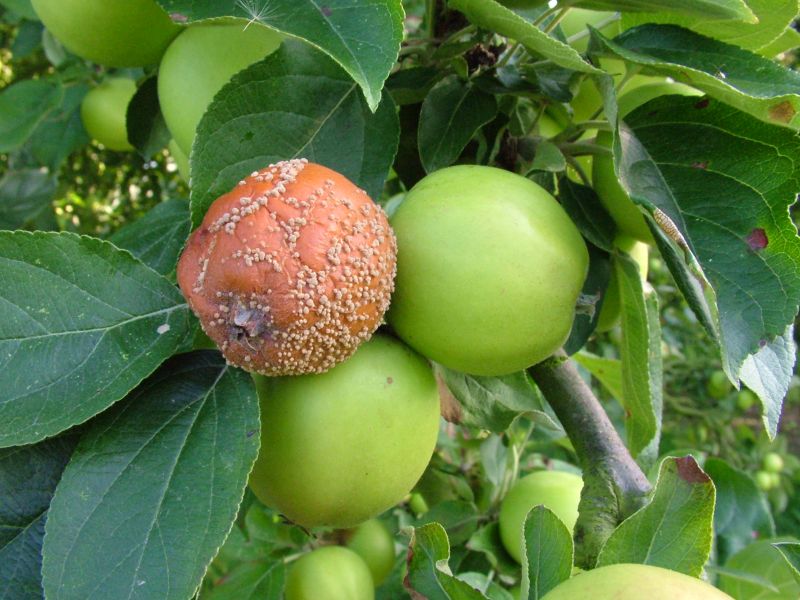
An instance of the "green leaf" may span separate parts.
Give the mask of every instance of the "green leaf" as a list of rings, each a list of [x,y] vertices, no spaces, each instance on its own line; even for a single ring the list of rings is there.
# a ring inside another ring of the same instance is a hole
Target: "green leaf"
[[[554,417],[549,413],[539,391],[533,384],[528,374],[524,371],[501,377],[488,377],[468,375],[437,364],[434,369],[437,377],[453,395],[462,408],[463,423],[496,432],[505,431],[514,419],[521,413],[526,413],[533,417],[536,422],[550,429],[561,429]]]
[[[395,106],[387,93],[375,113],[371,112],[346,73],[329,58],[305,44],[289,40],[265,60],[242,71],[218,93],[199,124],[191,158],[193,223],[196,227],[215,198],[233,188],[242,177],[271,163],[296,157],[303,157],[336,170],[364,189],[374,200],[379,196],[396,152],[399,138],[399,124]]]
[[[280,598],[283,590],[286,568],[280,560],[275,562],[254,562],[241,564],[228,574],[220,585],[214,587],[212,591],[206,596],[204,600],[260,600],[276,598]]]
[[[589,252],[589,269],[587,277],[583,285],[569,336],[563,347],[566,353],[571,356],[585,346],[587,341],[595,331],[600,312],[598,303],[608,286],[611,273],[611,266],[608,253],[600,249],[592,243],[588,243],[587,248]],[[564,207],[579,227],[585,236],[586,230],[581,223],[586,217],[582,214],[576,218],[576,212],[569,205],[562,193],[560,198]],[[592,191],[591,197],[597,198]]]
[[[617,359],[602,357],[582,350],[571,357],[584,368],[603,385],[610,394],[622,402],[623,389],[622,378],[622,368],[621,361]]]
[[[620,344],[621,364],[627,445],[633,456],[637,458],[649,446],[649,452],[644,458],[645,462],[654,460],[658,453],[657,449],[660,432],[662,402],[661,393],[662,388],[661,337],[657,294],[645,292],[636,261],[622,251],[614,251],[613,261],[619,293],[622,328],[622,339]]]
[[[31,0],[0,0],[0,5],[4,6],[21,17],[25,18],[25,19],[38,21],[38,16],[32,7]]]
[[[482,593],[452,575],[447,563],[450,557],[450,544],[444,528],[437,523],[431,523],[414,529],[409,549],[408,562],[408,573],[404,583],[409,592],[416,593],[429,600],[474,600],[486,598]]]
[[[584,8],[599,10],[614,10],[626,12],[654,12],[665,10],[675,13],[701,16],[707,19],[727,19],[753,23],[757,23],[757,18],[744,0],[578,0],[570,3]]]
[[[190,232],[190,218],[188,201],[180,199],[172,199],[158,204],[142,217],[122,227],[110,237],[109,241],[118,247],[130,251],[134,256],[159,273],[174,281],[177,261]]]
[[[800,11],[800,2],[796,0],[747,0],[747,3],[759,21],[752,22],[718,19],[709,19],[706,14],[682,15],[671,12],[641,14],[625,13],[622,17],[622,25],[623,29],[646,23],[675,24],[709,37],[714,38],[750,50],[758,50],[774,41],[788,29]]]
[[[711,96],[767,122],[796,129],[800,128],[800,73],[786,68],[762,56],[676,26],[647,24],[627,30],[611,41],[593,30],[593,43],[604,45],[609,51],[629,62],[646,67],[648,72],[666,75],[695,87]]]
[[[792,27],[789,27],[777,38],[769,44],[759,49],[758,53],[768,58],[772,58],[794,49],[800,46],[800,33]]]
[[[465,547],[471,551],[483,554],[491,566],[499,572],[511,575],[517,578],[519,571],[519,566],[510,555],[506,551],[500,536],[499,529],[499,523],[494,521],[480,528],[471,536]]]
[[[416,66],[398,70],[387,79],[385,88],[392,96],[395,103],[401,106],[408,104],[415,104],[423,101],[431,89],[442,77],[442,71],[433,67],[423,66]]]
[[[778,432],[778,426],[782,410],[783,400],[788,392],[794,371],[797,354],[797,349],[794,337],[794,325],[789,325],[783,335],[775,338],[745,359],[739,375],[743,383],[757,394],[762,404],[762,420],[769,438],[774,439]]]
[[[480,91],[472,83],[463,81],[455,75],[451,75],[435,85],[426,97],[421,108],[418,137],[420,158],[425,169],[429,173],[454,163],[473,136],[482,126],[494,119],[497,113],[497,103],[494,96]]]
[[[720,564],[724,564],[727,558],[751,543],[755,537],[770,537],[775,535],[775,528],[767,501],[757,488],[755,482],[747,474],[734,468],[719,458],[710,458],[705,462],[704,469],[713,481],[716,489],[716,502],[714,516],[714,531],[717,538],[717,559]]]
[[[397,59],[403,35],[404,13],[401,0],[379,0],[371,2],[353,2],[349,0],[327,0],[323,3],[312,0],[158,0],[159,4],[179,22],[194,21],[226,16],[240,17],[269,27],[306,41],[326,53],[340,65],[361,88],[370,108],[376,110],[381,100],[381,89]]]
[[[779,550],[790,567],[796,580],[800,583],[800,542],[776,542],[771,545],[778,550]]]
[[[37,169],[8,170],[0,180],[0,229],[14,230],[33,225],[45,214],[52,215],[52,204],[57,188],[57,182],[56,177]]]
[[[0,152],[11,152],[20,147],[47,116],[49,112],[58,106],[62,99],[64,91],[59,83],[51,79],[28,79],[14,84],[4,89],[0,94]]]
[[[475,589],[482,590],[488,600],[515,600],[509,591],[498,584],[494,577],[493,573],[487,574],[471,571],[473,572],[459,573],[457,576],[458,579],[465,582]]]
[[[62,473],[77,442],[77,435],[65,435],[33,445],[0,449],[0,489],[2,493],[0,504],[0,577],[4,598],[16,600],[37,600],[43,597],[41,577],[41,552],[48,511],[52,497]]]
[[[248,373],[230,368],[218,352],[202,351],[175,356],[115,407],[94,421],[84,434],[56,490],[46,527],[42,578],[48,599],[110,600],[135,597],[184,600],[194,594],[207,567],[231,529],[260,443],[257,394]]]
[[[137,87],[136,92],[128,105],[126,119],[127,137],[131,143],[144,158],[149,158],[163,149],[169,142],[171,135],[164,120],[159,104],[156,77],[150,77]]]
[[[637,204],[658,208],[669,235],[656,226],[656,241],[684,295],[709,301],[708,312],[697,311],[698,301],[693,304],[697,315],[712,335],[719,335],[725,369],[732,378],[741,372],[749,386],[752,382],[768,408],[768,422],[775,425],[794,359],[790,340],[778,341],[793,321],[800,304],[800,240],[788,212],[799,188],[800,146],[794,132],[766,124],[714,100],[667,96],[649,102],[628,116],[614,145],[615,165],[620,182]],[[752,366],[745,361],[762,348],[767,348]],[[760,368],[765,363],[776,363],[772,369]],[[764,382],[757,386],[754,370]]]
[[[532,600],[539,600],[560,583],[568,579],[572,571],[574,550],[571,532],[563,522],[548,508],[543,505],[539,505],[530,510],[525,520],[523,528],[523,553],[525,560],[523,564],[522,587],[520,597]]]
[[[189,310],[178,290],[173,285],[137,260],[107,242],[66,233],[0,232],[0,270],[4,274],[0,288],[0,371],[0,447],[34,442],[78,424],[99,413],[124,396],[185,342],[192,332]]]
[[[546,139],[537,144],[534,159],[530,166],[530,170],[538,170],[552,172],[563,172],[566,168],[566,160],[560,149],[554,144]]]
[[[715,492],[713,482],[700,468],[691,456],[681,458],[667,458],[662,462],[657,483],[651,502],[621,523],[609,538],[600,553],[597,566],[625,563],[646,564],[665,568],[698,577],[709,557],[713,535],[712,524],[714,510]]]
[[[435,523],[442,526],[445,530],[451,543],[457,546],[465,543],[475,532],[479,521],[481,517],[474,503],[458,500],[447,500],[438,504],[417,519],[415,524],[417,527],[430,523]]]
[[[516,40],[531,52],[550,60],[557,65],[580,72],[599,73],[600,71],[584,60],[578,52],[570,46],[549,35],[520,16],[493,0],[449,0],[448,6],[465,14],[468,20],[478,26]]]

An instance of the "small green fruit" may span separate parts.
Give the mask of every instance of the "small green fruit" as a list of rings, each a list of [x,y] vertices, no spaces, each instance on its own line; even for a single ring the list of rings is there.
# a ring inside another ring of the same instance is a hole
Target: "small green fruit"
[[[771,473],[781,473],[785,465],[782,457],[780,454],[773,452],[768,452],[763,458],[762,463],[763,469]]]
[[[87,93],[81,104],[81,119],[89,136],[109,149],[119,151],[129,151],[135,148],[128,142],[126,120],[127,108],[137,89],[135,82],[131,79],[115,77],[107,79]]]
[[[736,402],[739,409],[743,411],[748,411],[755,405],[758,400],[756,394],[749,389],[743,387],[737,394]]]
[[[190,180],[190,172],[189,159],[174,139],[171,139],[168,144],[168,148],[169,152],[176,164],[178,172],[184,181],[188,183]]]
[[[380,586],[391,572],[395,561],[395,551],[394,538],[384,523],[377,519],[370,519],[349,532],[346,542],[346,546],[355,552],[364,560],[370,571],[375,587]]]
[[[596,328],[600,332],[608,331],[619,321],[621,313],[621,306],[619,288],[615,269],[612,269],[611,276],[602,305]],[[620,235],[615,239],[614,244],[619,250],[628,254],[639,265],[639,273],[642,283],[647,281],[649,245],[624,235]]]
[[[74,54],[99,64],[114,67],[136,67],[157,63],[171,41],[180,31],[180,27],[171,21],[169,15],[153,0],[32,0],[33,8],[51,34]]]
[[[775,480],[774,482],[773,474],[763,470],[760,470],[755,473],[755,481],[758,488],[763,491],[770,491],[774,486]]]
[[[543,470],[534,472],[520,479],[511,489],[502,501],[499,516],[499,524],[501,540],[509,554],[518,562],[522,562],[522,542],[524,521],[529,511],[536,506],[543,505],[553,511],[565,524],[572,531],[578,518],[578,508],[583,482],[581,477],[575,474],[562,471]]]
[[[614,564],[583,572],[558,585],[543,597],[543,600],[581,600],[585,599],[598,600],[733,600],[730,596],[701,580],[681,573],[654,566],[639,564]]]
[[[373,582],[368,567],[356,553],[349,549],[337,546],[327,546],[315,550],[301,557],[290,567],[286,580],[284,592],[285,600],[374,600]]]
[[[727,396],[732,391],[733,387],[724,371],[720,370],[717,370],[712,373],[707,382],[706,389],[709,395],[710,396],[715,399],[721,399]]]

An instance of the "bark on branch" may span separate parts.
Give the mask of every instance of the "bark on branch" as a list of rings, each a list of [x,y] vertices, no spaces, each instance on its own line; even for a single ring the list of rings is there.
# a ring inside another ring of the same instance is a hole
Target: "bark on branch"
[[[575,530],[576,552],[576,564],[583,568],[592,568],[603,545],[618,524],[644,504],[651,487],[646,477],[628,451],[596,397],[580,376],[574,364],[562,351],[529,369],[530,374],[562,423],[575,449],[583,470],[584,484],[580,505],[580,514]]]

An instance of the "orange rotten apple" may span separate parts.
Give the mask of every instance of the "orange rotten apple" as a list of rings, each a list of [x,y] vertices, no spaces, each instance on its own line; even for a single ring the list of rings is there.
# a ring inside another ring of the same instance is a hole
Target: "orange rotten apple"
[[[274,164],[250,175],[212,204],[199,227],[192,235],[178,263],[178,283],[207,335],[217,344],[229,362],[250,371],[272,376],[323,372],[349,357],[377,329],[389,304],[395,274],[396,244],[384,212],[359,188],[337,172],[299,158]]]

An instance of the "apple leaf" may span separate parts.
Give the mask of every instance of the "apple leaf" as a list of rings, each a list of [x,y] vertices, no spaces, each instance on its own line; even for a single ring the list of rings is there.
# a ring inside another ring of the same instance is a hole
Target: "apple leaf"
[[[31,443],[60,432],[93,416],[123,397],[162,362],[184,344],[192,332],[189,310],[179,291],[165,279],[124,251],[118,249],[108,242],[67,233],[0,232],[0,299],[0,389],[0,447]]]
[[[800,33],[792,27],[789,27],[777,38],[769,44],[759,49],[758,53],[768,58],[773,58],[779,55],[794,49],[800,46]]]
[[[668,12],[640,14],[627,12],[622,15],[622,25],[623,29],[646,23],[675,24],[692,30],[700,34],[751,50],[758,50],[774,41],[788,29],[800,11],[800,2],[796,0],[747,0],[748,5],[757,18],[758,22],[709,18],[707,13],[695,13],[691,15],[682,15],[674,13],[671,6],[667,8]]]
[[[450,557],[450,545],[447,534],[441,525],[434,522],[414,529],[408,552],[408,573],[404,581],[405,588],[413,595],[417,594],[429,600],[471,600],[486,599],[485,595],[465,582],[458,579],[452,575],[447,564]]]
[[[43,596],[41,569],[42,558],[41,553],[47,515],[52,497],[63,471],[78,440],[76,435],[69,434],[44,441],[34,445],[0,449],[0,489],[2,493],[0,504],[0,581],[3,585],[4,597],[16,600],[40,600]]]
[[[260,444],[258,405],[254,383],[248,373],[228,367],[219,352],[200,351],[173,357],[126,398],[96,420],[85,431],[55,492],[46,528],[42,576],[47,597],[55,599],[108,600],[133,597],[183,600],[194,595],[210,562],[228,534],[235,519]]]
[[[788,385],[794,361],[793,344],[785,335],[800,307],[800,239],[788,211],[800,186],[800,142],[791,130],[766,124],[714,99],[665,96],[647,103],[628,116],[614,144],[615,166],[620,181],[633,200],[656,213],[664,229],[651,224],[658,246],[684,295],[697,301],[690,303],[711,335],[720,337],[724,369],[735,382],[740,375],[760,396],[766,408],[767,433],[774,434],[781,402]],[[707,302],[707,310],[696,310],[703,299]]]
[[[175,281],[175,270],[179,256],[190,232],[190,218],[188,201],[181,199],[172,199],[158,204],[142,217],[125,225],[112,235],[108,240],[118,247],[129,251],[137,258],[157,272]]]
[[[32,226],[38,229],[45,229],[42,222],[53,218],[53,209],[52,205],[57,189],[57,181],[56,177],[39,169],[28,168],[17,170],[9,170],[0,179],[0,229],[10,230]]]
[[[232,189],[242,177],[271,163],[298,157],[322,164],[339,172],[364,189],[374,200],[379,196],[397,150],[399,131],[397,112],[389,95],[385,94],[376,112],[370,111],[351,79],[335,62],[320,52],[298,41],[286,40],[275,53],[239,73],[217,95],[199,124],[191,156],[193,225],[198,226],[209,205],[220,195]]]
[[[578,364],[589,372],[593,377],[599,381],[610,394],[621,402],[623,393],[622,372],[621,361],[618,359],[602,357],[583,350],[571,356]]]
[[[775,536],[775,527],[767,500],[759,490],[751,477],[718,458],[709,458],[704,465],[704,469],[713,481],[716,489],[716,502],[714,514],[714,530],[716,537],[717,563],[724,564],[728,558],[751,543],[754,538]]]
[[[481,91],[471,83],[462,81],[457,75],[451,75],[436,84],[430,91],[423,102],[420,115],[418,138],[420,158],[425,169],[429,173],[454,163],[462,151],[478,129],[493,119],[497,113],[497,103],[494,96]]]
[[[613,564],[632,563],[657,566],[699,577],[710,554],[713,535],[712,525],[715,499],[715,490],[712,481],[700,468],[691,456],[681,458],[667,458],[662,462],[657,483],[651,502],[622,522],[607,540],[598,558],[597,567]]]
[[[597,30],[592,31],[592,43],[629,62],[644,67],[646,71],[665,75],[695,87],[711,96],[767,122],[796,129],[800,129],[800,73],[786,68],[760,55],[674,25],[647,24],[629,29],[612,40],[605,38]]]
[[[569,578],[572,570],[574,550],[572,536],[568,528],[550,509],[542,504],[531,509],[527,515],[523,527],[523,552],[524,558],[520,597],[532,600],[539,600],[559,584]]]
[[[215,586],[205,598],[209,600],[262,600],[282,597],[286,572],[286,567],[282,561],[260,561],[256,562],[244,562],[228,573],[220,584]]]
[[[0,93],[0,152],[10,152],[19,148],[30,136],[41,122],[46,118],[50,111],[56,108],[62,100],[64,91],[57,79],[47,77],[39,79],[26,79],[3,89]]]
[[[785,541],[783,542],[776,542],[771,545],[781,553],[781,554],[791,569],[794,577],[797,582],[800,583],[800,542],[791,542]]]
[[[550,60],[557,65],[577,71],[589,73],[599,72],[596,68],[584,60],[576,50],[567,44],[549,35],[511,10],[503,6],[494,0],[449,0],[448,6],[463,13],[469,21],[478,26],[516,40],[531,52]]]
[[[156,0],[178,22],[183,23],[223,17],[237,17],[261,24],[305,41],[326,53],[341,66],[361,88],[371,110],[376,111],[381,101],[381,89],[397,59],[403,35],[404,11],[400,0],[378,0],[370,2],[353,2],[349,0],[326,0],[322,3],[315,0]]]
[[[561,431],[560,426],[527,373],[523,371],[500,377],[473,376],[449,369],[436,363],[435,371],[440,387],[444,385],[460,405],[462,422],[483,429],[496,432],[504,432],[520,413],[525,413],[532,417],[536,422],[550,430]]]
[[[622,252],[614,251],[613,260],[619,294],[622,326],[622,338],[620,346],[625,426],[628,447],[634,457],[638,458],[640,463],[648,464],[657,458],[662,408],[662,384],[661,335],[657,294],[645,292],[638,265],[633,259]]]
[[[127,137],[130,142],[144,158],[149,158],[163,149],[172,137],[163,118],[159,103],[156,77],[148,77],[138,88],[128,105],[126,116]]]
[[[744,0],[575,0],[570,4],[588,9],[629,12],[654,12],[665,10],[675,13],[701,16],[707,19],[727,19],[741,21],[749,23],[757,23],[757,18],[753,12]]]

